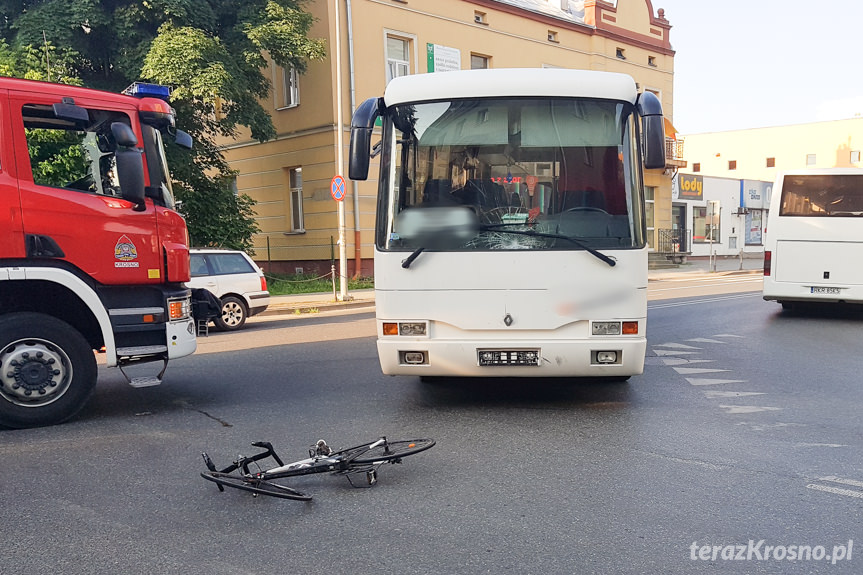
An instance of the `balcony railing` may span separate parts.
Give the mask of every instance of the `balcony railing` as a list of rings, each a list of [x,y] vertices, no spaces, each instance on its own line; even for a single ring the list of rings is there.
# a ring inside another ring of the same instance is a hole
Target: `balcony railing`
[[[666,137],[666,168],[679,168],[686,167],[687,163],[683,158],[684,141],[682,138],[678,139]]]

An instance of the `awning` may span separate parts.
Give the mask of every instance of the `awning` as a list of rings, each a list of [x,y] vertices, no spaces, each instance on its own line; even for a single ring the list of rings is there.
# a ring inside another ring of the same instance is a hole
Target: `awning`
[[[671,122],[667,117],[664,117],[665,134],[667,138],[668,137],[676,139],[676,136],[678,132]]]

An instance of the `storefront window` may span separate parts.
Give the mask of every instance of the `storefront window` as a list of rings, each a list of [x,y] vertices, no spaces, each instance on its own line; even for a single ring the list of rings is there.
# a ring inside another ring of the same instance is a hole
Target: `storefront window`
[[[712,242],[717,244],[720,240],[720,225],[720,214],[718,210],[714,214],[710,212],[710,206],[693,206],[693,242],[698,243],[707,243]]]

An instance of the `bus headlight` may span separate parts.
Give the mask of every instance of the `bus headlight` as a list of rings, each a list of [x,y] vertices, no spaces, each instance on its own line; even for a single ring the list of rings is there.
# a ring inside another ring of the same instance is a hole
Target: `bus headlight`
[[[386,336],[395,336],[399,335],[404,336],[426,336],[428,332],[426,322],[384,322],[382,325],[382,333]]]
[[[592,322],[592,335],[620,335],[621,331],[621,322]]]

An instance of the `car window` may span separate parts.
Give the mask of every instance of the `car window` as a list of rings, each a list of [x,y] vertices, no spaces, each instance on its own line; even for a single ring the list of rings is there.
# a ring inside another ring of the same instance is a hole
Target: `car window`
[[[244,273],[256,273],[256,271],[245,257],[241,254],[210,254],[209,259],[215,275],[237,274]]]
[[[190,269],[192,277],[200,277],[209,275],[207,263],[203,255],[199,254],[190,254]]]

